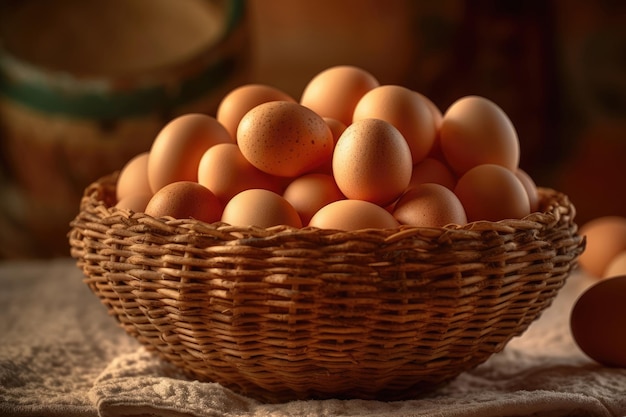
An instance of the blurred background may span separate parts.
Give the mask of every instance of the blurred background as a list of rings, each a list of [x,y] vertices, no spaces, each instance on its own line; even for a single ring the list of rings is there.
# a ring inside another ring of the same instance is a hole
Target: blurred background
[[[582,0],[445,0],[437,1],[385,0],[320,0],[313,2],[281,0],[248,1],[172,0],[117,0],[84,2],[77,0],[1,0],[0,9],[0,258],[69,256],[66,234],[85,187],[101,176],[118,169],[133,155],[148,149],[156,133],[172,117],[192,110],[214,114],[218,101],[229,90],[248,81],[274,85],[298,98],[311,76],[332,65],[353,64],[370,71],[383,84],[403,84],[429,97],[443,111],[455,100],[470,93],[485,96],[500,105],[516,126],[522,149],[520,166],[540,185],[557,189],[569,195],[578,209],[578,224],[603,215],[626,215],[626,2],[615,0],[586,1]]]

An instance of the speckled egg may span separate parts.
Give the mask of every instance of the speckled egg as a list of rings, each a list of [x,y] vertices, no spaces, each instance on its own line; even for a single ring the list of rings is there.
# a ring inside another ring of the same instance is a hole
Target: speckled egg
[[[310,109],[297,103],[285,101],[274,101],[257,105],[243,117],[238,127],[237,134],[237,142],[242,153],[251,164],[263,171],[273,175],[288,177],[295,177],[308,172],[320,166],[331,158],[333,150],[333,138],[331,130],[323,118]]]

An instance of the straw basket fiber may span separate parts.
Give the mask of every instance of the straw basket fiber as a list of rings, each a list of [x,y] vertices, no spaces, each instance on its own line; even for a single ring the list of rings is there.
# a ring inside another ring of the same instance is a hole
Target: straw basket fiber
[[[472,223],[462,227],[377,229],[348,232],[303,228],[276,227],[267,229],[234,227],[223,223],[208,224],[191,219],[157,218],[114,208],[116,173],[101,179],[87,188],[69,234],[71,253],[86,276],[85,282],[129,334],[164,358],[201,380],[218,382],[240,393],[268,402],[321,398],[403,399],[421,394],[482,363],[528,327],[551,302],[564,283],[584,247],[584,238],[577,234],[574,207],[565,195],[550,189],[540,188],[541,210],[520,220]]]

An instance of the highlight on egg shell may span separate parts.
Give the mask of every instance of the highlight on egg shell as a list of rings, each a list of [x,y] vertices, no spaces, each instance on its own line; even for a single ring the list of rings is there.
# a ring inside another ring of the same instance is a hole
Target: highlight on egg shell
[[[243,117],[237,129],[237,142],[242,153],[250,163],[262,171],[276,176],[295,177],[308,172],[320,166],[331,158],[333,150],[333,139],[331,130],[323,118],[308,108],[296,103],[284,101],[274,101],[257,105]]]
[[[193,113],[180,116],[170,121],[158,134],[152,144],[148,161],[148,178],[151,190],[155,193],[167,184],[179,181],[197,181],[198,166],[203,154],[212,146],[219,143],[233,143],[232,139],[224,127],[213,117],[198,113]]]
[[[244,115],[253,108],[262,103],[273,101],[286,101],[297,102],[289,94],[275,87],[263,84],[246,84],[232,90],[223,97],[218,106],[216,114],[216,118],[226,129],[235,141],[237,128]]]
[[[505,112],[496,104],[487,98],[479,96],[466,96],[455,101],[444,113],[439,133],[439,138],[442,151],[448,163],[457,175],[461,175],[476,166],[484,164],[498,164],[514,172],[518,167],[520,156],[520,145],[515,127]]]
[[[293,206],[282,196],[269,190],[261,189],[248,189],[237,194],[228,202],[224,208],[221,221],[232,225],[246,227],[253,226],[265,228],[281,225],[290,226],[296,228],[302,228],[302,223],[299,214]]]
[[[455,187],[454,191],[464,207],[469,222],[485,220],[490,221],[498,221],[506,219],[521,219],[530,213],[530,204],[527,192],[522,183],[512,171],[499,165],[493,164],[481,164],[471,169],[459,178]]]
[[[373,228],[378,229],[397,228],[399,225],[398,221],[385,209],[373,203],[367,201],[352,199],[346,199],[333,202],[323,207],[313,215],[308,226],[319,228],[347,231],[353,231]]]
[[[300,99],[301,104],[311,109],[321,116],[335,119],[347,126],[353,121],[353,112],[358,102],[367,92],[380,85],[379,81],[369,72],[359,67],[348,65],[340,65],[325,69],[312,78],[305,87]]]
[[[169,184],[158,190],[152,197],[146,206],[145,213],[156,218],[169,216],[174,218],[181,219],[193,218],[204,222],[211,223],[219,221],[222,214],[223,206],[219,200],[210,190],[194,181],[178,181]]]
[[[422,95],[405,87],[394,85],[382,85],[367,92],[358,102],[353,115],[353,122],[373,118],[387,121],[400,131],[409,147],[413,164],[420,162],[429,154],[437,136],[437,131],[433,111]]]
[[[433,183],[423,183],[410,188],[403,194],[395,205],[392,212],[393,215],[399,223],[417,227],[443,227],[449,225],[463,225],[467,223],[467,218],[464,207],[456,195],[448,188],[442,185]]]
[[[151,195],[152,192],[148,178],[148,164],[149,152],[143,152],[130,159],[121,170],[118,177],[116,188],[116,197],[118,201],[122,200],[127,197],[138,194]]]
[[[282,193],[283,189],[282,180],[256,168],[244,157],[236,143],[222,143],[213,146],[205,152],[200,161],[198,168],[198,182],[210,190],[225,204],[236,194],[247,189],[264,188],[277,193]]]
[[[339,188],[345,196],[351,199],[364,200],[383,206],[389,204],[398,198],[407,187],[410,181],[412,170],[412,160],[409,147],[403,136],[391,123],[378,119],[361,119],[348,126],[335,145],[332,163],[334,177]]]

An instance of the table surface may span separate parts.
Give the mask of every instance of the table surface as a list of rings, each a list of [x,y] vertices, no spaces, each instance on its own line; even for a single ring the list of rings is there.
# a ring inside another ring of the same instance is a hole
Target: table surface
[[[121,329],[82,281],[82,275],[71,259],[0,262],[0,415],[31,416],[107,416],[130,415],[183,416],[345,416],[499,416],[626,416],[626,369],[604,367],[585,356],[576,346],[569,329],[569,314],[576,298],[594,281],[580,272],[572,274],[550,308],[521,336],[513,339],[502,352],[492,356],[488,361],[427,396],[396,402],[355,400],[295,401],[283,404],[264,404],[237,394],[217,384],[189,380],[172,367],[147,352]]]

